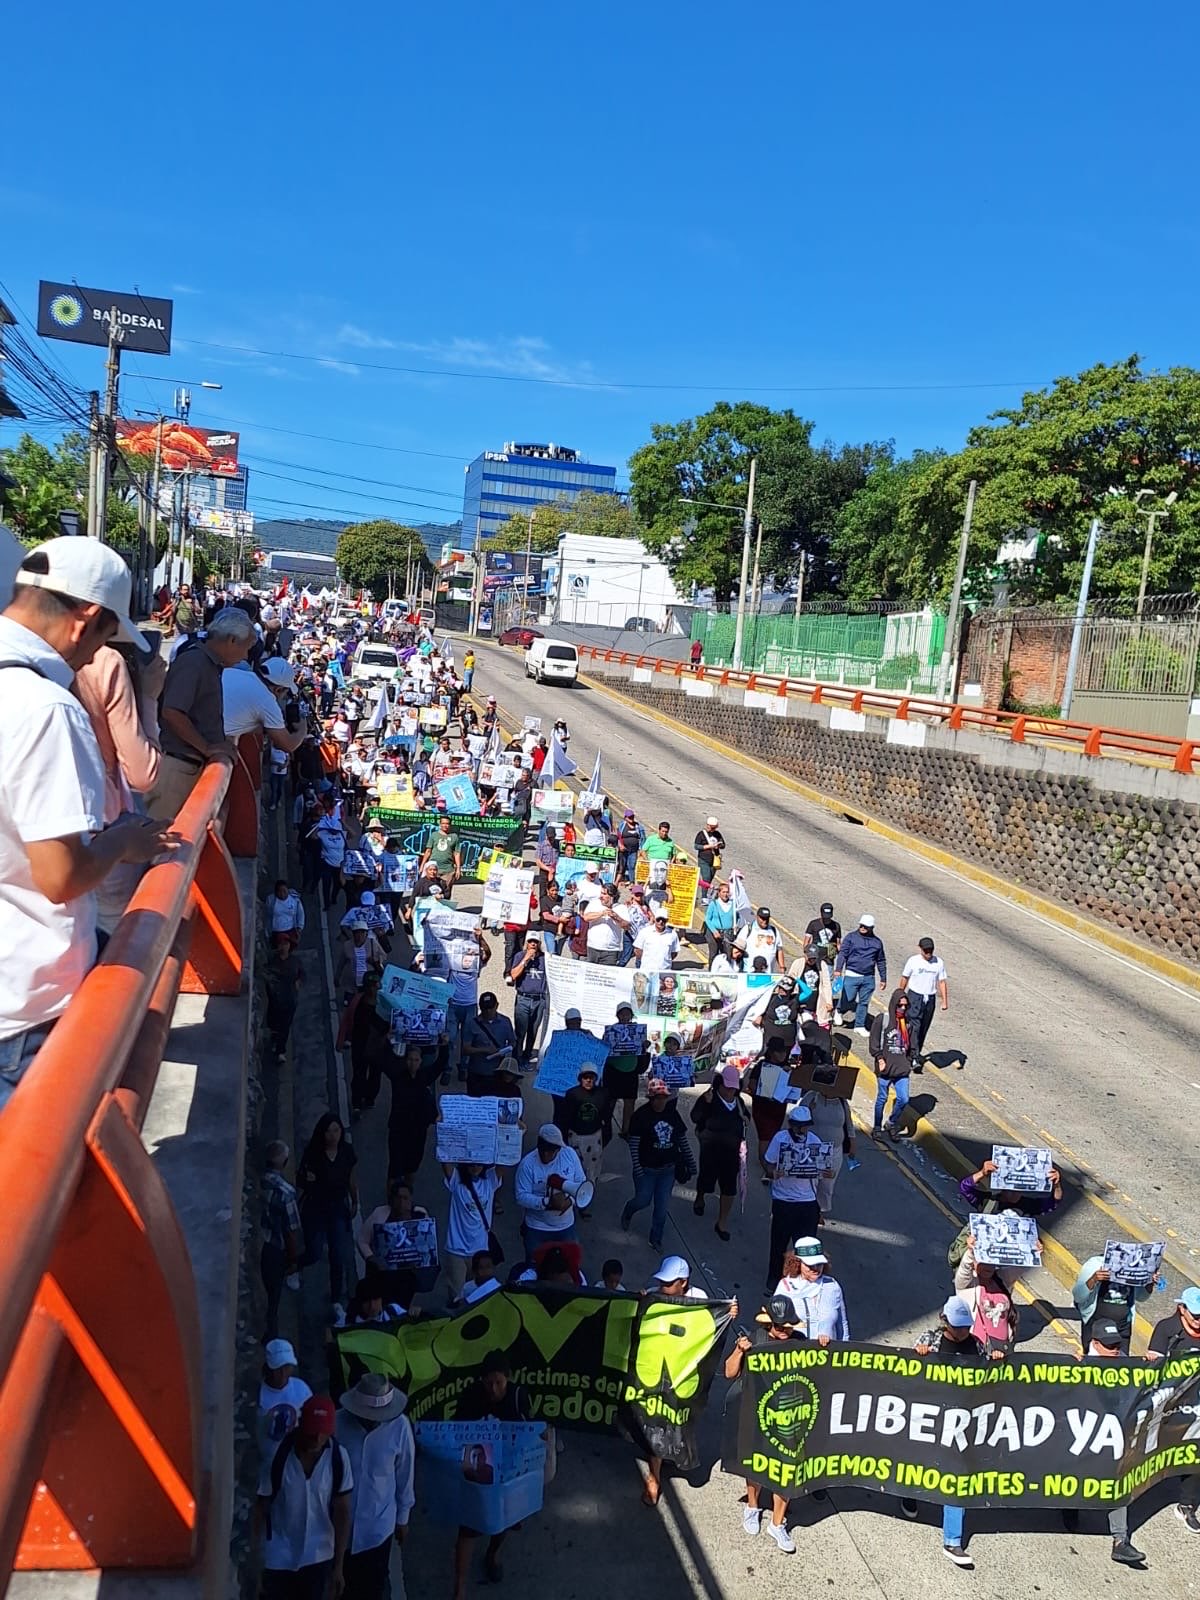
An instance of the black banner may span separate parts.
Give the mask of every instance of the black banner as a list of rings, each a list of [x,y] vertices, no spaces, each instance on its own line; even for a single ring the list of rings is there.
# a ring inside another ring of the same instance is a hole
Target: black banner
[[[113,291],[85,288],[72,284],[42,281],[39,285],[37,332],[43,337],[101,346],[108,345],[111,315],[115,311],[124,350],[163,355],[170,354],[173,304],[170,300]]]
[[[452,830],[458,836],[463,877],[473,876],[481,856],[494,850],[519,853],[524,845],[525,824],[512,818],[451,815]],[[380,820],[390,836],[398,840],[401,852],[420,855],[425,850],[444,813],[423,811],[394,810],[375,806],[368,809],[368,821]]]
[[[1041,1506],[1107,1509],[1126,1503],[1162,1477],[1200,1472],[1200,1353],[1157,1362],[1030,1356],[977,1365],[866,1346],[836,1343],[824,1348],[782,1340],[746,1352],[735,1445],[726,1451],[725,1469],[789,1497],[844,1485],[968,1507]]]
[[[727,1303],[531,1285],[497,1291],[453,1316],[405,1321],[395,1331],[349,1327],[334,1332],[343,1383],[349,1387],[365,1370],[386,1372],[408,1396],[407,1415],[411,1422],[454,1420],[458,1400],[479,1376],[481,1363],[492,1351],[503,1350],[512,1364],[512,1379],[529,1394],[531,1419],[572,1430],[615,1434],[621,1424],[637,1429],[651,1452],[688,1469],[697,1462],[692,1423],[706,1401],[732,1307]]]

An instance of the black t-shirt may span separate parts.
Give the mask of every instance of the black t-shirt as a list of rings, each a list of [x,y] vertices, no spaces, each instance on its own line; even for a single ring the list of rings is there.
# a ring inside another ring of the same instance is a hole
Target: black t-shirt
[[[608,1097],[601,1087],[586,1092],[581,1085],[569,1090],[564,1099],[564,1119],[567,1131],[582,1137],[591,1136],[601,1131],[607,1106]]]
[[[655,1169],[674,1165],[676,1158],[676,1141],[686,1133],[675,1105],[669,1102],[660,1113],[655,1113],[650,1103],[646,1102],[634,1114],[630,1121],[630,1138],[638,1138],[638,1160],[644,1169]]]
[[[1172,1315],[1162,1319],[1155,1325],[1148,1346],[1148,1351],[1155,1356],[1172,1357],[1200,1351],[1200,1335],[1192,1335],[1184,1330],[1178,1308]]]
[[[720,853],[724,846],[723,836],[716,830],[701,829],[697,833],[694,840],[694,848],[700,861],[708,868],[712,868],[714,856]],[[710,837],[713,842],[709,844]]]
[[[773,991],[762,1014],[763,1031],[762,1036],[764,1049],[774,1039],[783,1040],[789,1050],[795,1045],[801,1003],[798,994],[794,993],[788,997]]]
[[[740,1095],[731,1103],[726,1102],[713,1088],[708,1093],[698,1098],[692,1110],[692,1120],[698,1131],[701,1146],[737,1150],[745,1136],[746,1123]]]
[[[298,1174],[301,1195],[304,1200],[324,1212],[334,1212],[345,1207],[348,1215],[350,1177],[357,1160],[356,1152],[342,1139],[332,1160],[322,1151],[312,1154],[306,1152]]]
[[[530,1420],[530,1409],[525,1389],[510,1380],[503,1398],[497,1402],[483,1389],[482,1383],[477,1383],[467,1390],[459,1400],[456,1408],[454,1421],[494,1420],[504,1422],[519,1422]]]
[[[833,917],[827,920],[819,916],[807,923],[806,933],[813,944],[822,947],[830,947],[841,940],[841,925]]]

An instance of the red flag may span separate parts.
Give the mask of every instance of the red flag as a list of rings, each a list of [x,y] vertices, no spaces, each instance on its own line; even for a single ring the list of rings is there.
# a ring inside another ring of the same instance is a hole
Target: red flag
[[[289,594],[290,577],[285,577],[282,583],[277,590],[273,598],[276,603]]]

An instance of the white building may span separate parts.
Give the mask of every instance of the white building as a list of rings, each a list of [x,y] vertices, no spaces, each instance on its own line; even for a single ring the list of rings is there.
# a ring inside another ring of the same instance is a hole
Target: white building
[[[561,623],[588,624],[621,628],[636,618],[647,619],[658,628],[666,623],[668,608],[682,601],[666,566],[637,540],[565,534],[560,539],[553,572],[549,576],[548,591],[556,597],[556,618]]]

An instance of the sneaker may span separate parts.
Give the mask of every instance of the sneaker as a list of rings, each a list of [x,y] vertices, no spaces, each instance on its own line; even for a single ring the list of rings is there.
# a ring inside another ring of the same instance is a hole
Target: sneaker
[[[705,1206],[705,1197],[698,1194],[693,1205],[693,1211],[696,1216],[704,1216]]]
[[[791,1554],[796,1553],[796,1546],[784,1524],[767,1523],[767,1532],[782,1553]]]
[[[1200,1519],[1197,1515],[1196,1507],[1180,1504],[1175,1507],[1175,1514],[1191,1532],[1200,1533]]]
[[[884,1139],[884,1135],[882,1127],[876,1127],[872,1129],[871,1136],[874,1141],[882,1143]]]
[[[943,1545],[943,1554],[957,1566],[964,1569],[973,1569],[974,1563],[967,1551],[960,1545]]]
[[[1111,1552],[1111,1559],[1119,1564],[1130,1566],[1137,1566],[1144,1565],[1146,1560],[1145,1554],[1134,1546],[1127,1536],[1126,1538],[1114,1540]]]
[[[745,1506],[742,1513],[743,1527],[745,1533],[752,1536],[757,1536],[760,1531],[763,1512],[759,1509]]]
[[[914,1498],[900,1498],[899,1507],[902,1516],[909,1520],[916,1520],[919,1515],[919,1504]]]
[[[869,1037],[870,1030],[864,1026],[856,1026],[854,1031],[858,1036],[864,1037]]]

